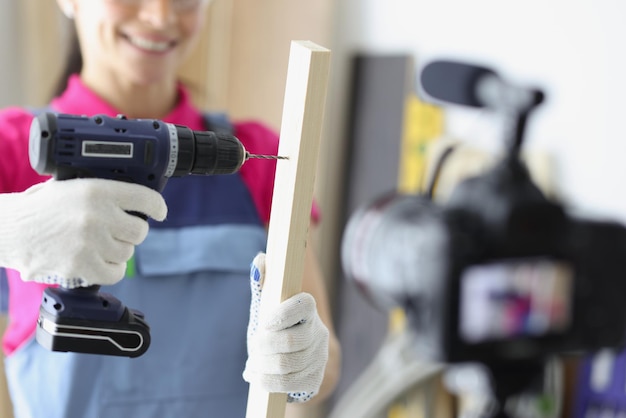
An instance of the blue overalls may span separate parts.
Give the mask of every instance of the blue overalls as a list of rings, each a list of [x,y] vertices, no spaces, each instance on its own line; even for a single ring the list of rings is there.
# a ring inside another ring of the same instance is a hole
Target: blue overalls
[[[34,337],[7,359],[6,369],[17,418],[205,418],[209,417],[234,418],[245,416],[248,384],[241,378],[246,359],[246,333],[250,301],[249,266],[255,254],[265,250],[266,233],[246,185],[238,174],[206,177],[190,176],[170,179],[163,193],[168,205],[168,219],[162,223],[153,223],[145,241],[135,249],[137,275],[100,290],[113,294],[129,307],[142,311],[151,328],[151,345],[146,354],[135,359],[84,354],[51,352],[39,346]]]

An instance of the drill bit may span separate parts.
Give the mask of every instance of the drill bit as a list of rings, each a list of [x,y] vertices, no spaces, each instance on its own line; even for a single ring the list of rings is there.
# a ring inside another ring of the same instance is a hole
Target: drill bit
[[[250,152],[246,151],[246,160],[251,159],[249,158],[262,159],[271,159],[275,160],[280,159],[290,159],[287,157],[283,156],[267,155],[251,154]]]

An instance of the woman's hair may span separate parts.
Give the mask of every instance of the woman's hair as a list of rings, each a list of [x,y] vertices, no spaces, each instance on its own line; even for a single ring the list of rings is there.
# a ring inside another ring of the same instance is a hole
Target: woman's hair
[[[73,74],[77,74],[81,72],[83,63],[77,32],[73,24],[69,27],[69,44],[66,53],[66,59],[62,70],[52,91],[52,98],[59,96],[65,91],[69,77]]]

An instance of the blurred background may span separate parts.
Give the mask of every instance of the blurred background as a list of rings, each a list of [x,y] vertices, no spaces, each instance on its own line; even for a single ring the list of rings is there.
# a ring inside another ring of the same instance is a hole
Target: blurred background
[[[308,39],[332,50],[331,74],[315,192],[324,219],[315,241],[328,282],[338,333],[343,346],[344,371],[335,397],[310,413],[320,418],[352,384],[375,355],[393,323],[386,313],[374,309],[343,276],[340,264],[340,245],[345,221],[355,207],[396,186],[415,191],[421,187],[427,161],[426,146],[441,137],[459,139],[488,156],[497,154],[503,144],[489,112],[455,107],[442,108],[423,102],[415,86],[416,74],[422,64],[433,58],[449,58],[489,66],[511,81],[543,88],[548,98],[530,122],[526,145],[540,171],[542,184],[577,212],[626,221],[626,196],[622,182],[626,177],[626,141],[622,124],[623,97],[626,92],[626,53],[624,48],[626,4],[619,0],[501,0],[313,0],[212,0],[206,34],[181,75],[195,86],[195,101],[208,109],[227,110],[235,119],[256,118],[279,130],[290,40]],[[40,106],[47,102],[64,56],[67,21],[52,0],[0,0],[0,106],[17,105]],[[0,418],[10,418],[10,407],[4,391],[0,389]],[[394,417],[410,416],[405,410]]]

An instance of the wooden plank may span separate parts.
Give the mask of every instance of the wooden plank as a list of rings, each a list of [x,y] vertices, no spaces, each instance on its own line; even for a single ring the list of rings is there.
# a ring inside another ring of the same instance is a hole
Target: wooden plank
[[[277,162],[273,199],[269,227],[266,257],[266,274],[260,307],[261,314],[279,304],[284,300],[300,292],[304,265],[307,232],[310,221],[310,215],[327,88],[330,59],[330,51],[309,41],[292,41],[290,51],[278,154],[289,158]],[[281,418],[285,415],[286,394],[268,393],[255,385],[250,385],[246,418]]]

